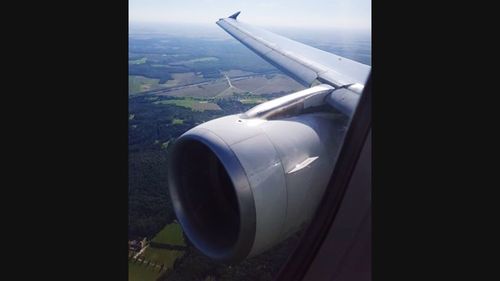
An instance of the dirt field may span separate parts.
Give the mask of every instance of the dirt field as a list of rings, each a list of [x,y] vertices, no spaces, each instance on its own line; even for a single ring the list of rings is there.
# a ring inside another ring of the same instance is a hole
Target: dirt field
[[[203,85],[198,85],[186,87],[158,94],[163,96],[186,97],[201,97],[206,98],[215,96],[226,89],[228,87],[227,83],[225,79],[219,79]]]
[[[266,83],[261,86],[256,88],[252,90],[252,94],[260,95],[262,94],[266,94],[284,91],[285,92],[293,92],[301,90],[305,88],[300,84],[292,79],[284,75],[278,74],[266,81]]]

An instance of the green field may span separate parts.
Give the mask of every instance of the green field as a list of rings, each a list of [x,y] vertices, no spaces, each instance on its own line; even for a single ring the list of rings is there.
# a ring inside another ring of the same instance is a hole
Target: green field
[[[145,91],[157,89],[166,87],[166,85],[164,84],[159,84],[159,79],[154,79],[148,78],[141,76],[129,75],[129,95],[132,94],[136,94]]]
[[[169,68],[170,66],[167,64],[151,64],[151,67]]]
[[[185,246],[182,229],[178,223],[172,223],[163,228],[152,240],[152,242],[173,245]]]
[[[196,58],[188,60],[182,61],[178,61],[174,63],[171,64],[173,65],[183,65],[192,66],[195,64],[200,63],[217,62],[219,59],[216,57],[199,57],[201,58]]]
[[[267,101],[266,99],[262,98],[247,98],[243,99],[238,100],[243,104],[259,104]]]
[[[184,255],[184,251],[155,248],[148,246],[144,251],[144,252],[141,256],[147,261],[160,265],[164,265],[164,269],[172,267],[176,259]],[[140,264],[129,261],[128,268],[129,266],[129,281],[153,281],[160,276],[159,268],[152,265],[147,266],[147,262]],[[153,242],[174,245],[185,246],[182,230],[178,223],[173,223],[164,227],[151,241]]]
[[[155,263],[162,264],[164,264],[165,268],[168,268],[172,266],[174,262],[177,258],[182,256],[185,253],[182,251],[180,251],[164,249],[148,247],[144,252],[144,256],[146,260],[150,260]]]
[[[201,62],[214,61],[218,61],[218,58],[214,57],[200,57],[202,58],[198,58],[192,59],[186,62],[191,63]]]
[[[163,149],[167,149],[170,142],[170,139],[169,141],[162,143],[161,148]]]
[[[129,60],[129,64],[144,64],[146,62],[147,58],[145,57],[142,58],[137,60]]]
[[[160,275],[159,269],[158,268],[148,267],[144,265],[138,263],[134,263],[131,261],[129,261],[128,266],[128,280],[131,281],[155,281]]]
[[[156,104],[173,105],[181,107],[189,108],[193,111],[217,110],[221,110],[221,109],[217,104],[208,102],[206,101],[202,101],[189,98],[185,98],[187,99],[180,99],[164,100],[153,102]]]
[[[149,101],[155,101],[159,99],[159,97],[155,96],[151,96],[153,97],[146,97],[145,99]]]
[[[181,119],[174,118],[172,121],[173,126],[174,125],[183,124],[183,120]]]

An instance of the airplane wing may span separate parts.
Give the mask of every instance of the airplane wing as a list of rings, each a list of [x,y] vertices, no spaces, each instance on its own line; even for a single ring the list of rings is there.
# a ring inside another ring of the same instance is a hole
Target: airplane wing
[[[239,21],[237,18],[240,13],[240,11],[227,18],[222,18],[216,23],[223,29],[240,42],[264,59],[303,85],[308,87],[319,82],[327,84],[336,88],[345,88],[350,87],[355,92],[360,93],[367,79],[370,72],[370,66],[300,43],[260,28],[254,27]]]

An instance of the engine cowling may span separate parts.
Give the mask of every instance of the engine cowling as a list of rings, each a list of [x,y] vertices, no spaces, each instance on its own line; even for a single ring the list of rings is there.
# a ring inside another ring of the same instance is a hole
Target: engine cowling
[[[202,124],[188,131],[176,140],[169,155],[169,190],[176,215],[185,233],[194,246],[210,258],[224,262],[237,262],[265,251],[293,234],[312,217],[321,199],[332,172],[343,129],[341,122],[336,122],[334,115],[330,113],[311,113],[278,120],[247,119],[240,115],[232,115],[216,119]]]

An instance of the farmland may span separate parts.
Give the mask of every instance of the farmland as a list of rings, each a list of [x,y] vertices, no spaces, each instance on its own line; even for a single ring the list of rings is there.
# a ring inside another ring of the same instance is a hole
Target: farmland
[[[152,240],[152,242],[160,243],[164,244],[175,245],[184,246],[185,244],[184,239],[182,234],[182,230],[179,224],[177,223],[173,223],[168,225],[159,232]]]
[[[131,76],[133,75],[129,76],[129,95],[132,94],[136,94],[147,91],[166,87],[166,85],[159,84],[159,79],[155,79],[139,76]]]
[[[194,99],[190,98],[185,98],[187,99],[177,99],[165,100],[155,101],[154,104],[165,104],[174,105],[191,109],[193,111],[217,110],[221,110],[221,108],[216,104],[207,101]]]
[[[146,63],[147,58],[146,57],[142,57],[144,58],[133,60],[129,60],[129,63],[132,64],[141,64]]]
[[[171,269],[176,260],[184,255],[184,249],[168,249],[155,247],[155,243],[160,243],[167,246],[184,246],[184,239],[182,235],[182,231],[179,224],[173,223],[165,226],[151,241],[150,245],[146,246],[143,252],[135,255],[133,258],[129,259],[129,281],[154,281],[163,273]]]
[[[138,262],[129,261],[128,265],[128,269],[129,281],[154,281],[160,276],[161,272],[157,269],[153,267],[149,267],[145,265],[137,263]]]

